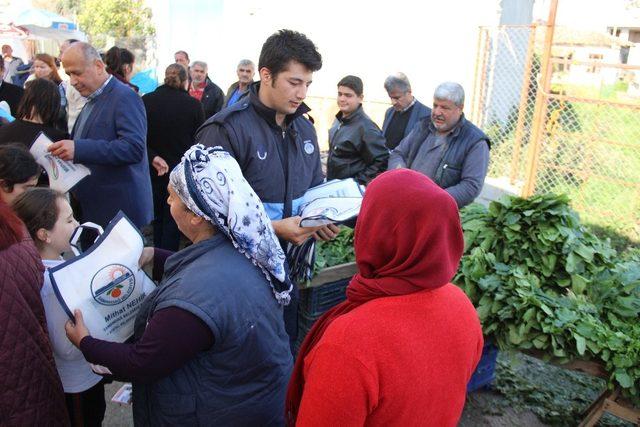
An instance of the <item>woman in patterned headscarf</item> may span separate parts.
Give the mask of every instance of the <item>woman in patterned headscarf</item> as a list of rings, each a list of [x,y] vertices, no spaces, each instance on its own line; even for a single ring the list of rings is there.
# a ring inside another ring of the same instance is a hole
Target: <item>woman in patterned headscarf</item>
[[[145,300],[137,316],[133,344],[110,343],[92,338],[83,323],[81,313],[77,310],[75,324],[67,323],[67,335],[81,350],[89,362],[107,367],[115,376],[133,381],[133,411],[136,425],[282,425],[286,387],[292,364],[287,337],[282,319],[282,307],[287,304],[292,287],[285,268],[284,256],[261,202],[244,179],[237,163],[228,153],[196,145],[187,151],[180,164],[172,171],[168,188],[170,211],[179,228],[194,243],[165,260],[163,281]]]

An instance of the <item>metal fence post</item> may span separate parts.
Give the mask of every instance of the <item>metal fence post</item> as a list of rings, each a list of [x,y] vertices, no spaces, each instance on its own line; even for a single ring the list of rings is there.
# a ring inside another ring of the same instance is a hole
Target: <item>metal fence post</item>
[[[475,115],[475,124],[480,127],[484,126],[485,105],[487,98],[486,81],[487,83],[487,74],[493,70],[488,70],[488,63],[490,47],[489,29],[483,28],[480,34],[483,34],[484,42],[484,46],[482,49],[482,58],[480,70],[480,78],[478,82],[479,89],[478,94],[478,100],[477,109]]]
[[[514,146],[510,170],[510,184],[514,185],[519,172],[520,159],[520,155],[524,130],[525,122],[527,114],[527,106],[529,99],[529,89],[533,72],[532,68],[536,35],[537,29],[537,24],[530,25],[530,30],[522,86],[520,96],[520,101],[518,109],[518,116],[514,142]]]
[[[552,71],[551,62],[551,54],[557,9],[558,0],[551,0],[549,16],[546,26],[545,41],[543,53],[541,60],[541,81],[538,85],[533,120],[532,122],[533,126],[529,151],[526,180],[522,196],[527,197],[531,196],[534,192],[540,152],[540,148],[544,135],[547,105],[547,95],[550,89],[550,83]]]

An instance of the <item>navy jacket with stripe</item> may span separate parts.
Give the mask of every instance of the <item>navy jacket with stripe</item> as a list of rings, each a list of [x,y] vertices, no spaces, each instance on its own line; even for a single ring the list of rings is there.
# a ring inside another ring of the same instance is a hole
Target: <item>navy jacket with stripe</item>
[[[196,134],[196,142],[208,146],[219,146],[226,150],[237,160],[246,179],[263,202],[267,213],[272,220],[297,215],[304,193],[310,188],[323,182],[324,178],[321,167],[319,150],[316,133],[312,123],[305,115],[310,110],[305,104],[301,105],[295,113],[286,117],[284,129],[277,125],[275,119],[276,112],[260,102],[258,95],[259,81],[250,87],[249,94],[230,107],[222,110],[203,124]],[[285,212],[286,202],[290,202],[291,212]]]

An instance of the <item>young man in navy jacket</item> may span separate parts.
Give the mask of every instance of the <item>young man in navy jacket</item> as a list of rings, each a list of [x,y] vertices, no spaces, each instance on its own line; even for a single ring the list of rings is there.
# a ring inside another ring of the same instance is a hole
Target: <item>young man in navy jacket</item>
[[[335,225],[320,227],[300,227],[299,211],[304,193],[310,188],[320,184],[324,179],[321,167],[317,138],[312,122],[304,115],[311,110],[303,103],[314,72],[322,67],[322,59],[314,44],[303,34],[289,30],[281,30],[268,38],[262,48],[258,66],[260,81],[251,85],[248,96],[243,97],[241,101],[213,116],[201,127],[196,136],[196,141],[207,146],[220,146],[231,154],[238,162],[246,179],[263,203],[278,236],[283,244],[299,245],[313,237],[324,240],[333,239],[339,230]],[[297,298],[292,296],[292,302],[285,310],[285,325],[292,344],[297,337]]]

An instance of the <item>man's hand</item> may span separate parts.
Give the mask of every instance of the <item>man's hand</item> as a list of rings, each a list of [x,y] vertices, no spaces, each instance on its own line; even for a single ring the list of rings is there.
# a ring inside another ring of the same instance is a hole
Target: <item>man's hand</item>
[[[75,144],[73,140],[61,140],[51,144],[48,148],[48,151],[53,155],[58,157],[63,160],[73,161],[74,157],[75,149]]]
[[[334,224],[329,224],[317,230],[314,234],[315,240],[329,241],[335,239],[339,232],[340,232],[340,228]]]
[[[161,157],[159,156],[155,156],[152,161],[152,166],[156,169],[158,176],[162,176],[168,172],[169,172],[169,167],[165,160]]]
[[[279,220],[271,221],[275,232],[278,237],[294,244],[295,245],[300,245],[320,229],[325,227],[300,227],[301,216],[295,216]]]
[[[80,310],[76,309],[74,312],[75,322],[68,320],[65,325],[65,331],[68,338],[74,346],[79,347],[81,342],[83,338],[90,335],[89,331],[84,323],[82,314]]]

